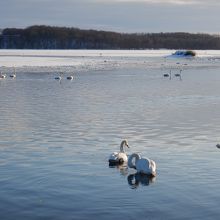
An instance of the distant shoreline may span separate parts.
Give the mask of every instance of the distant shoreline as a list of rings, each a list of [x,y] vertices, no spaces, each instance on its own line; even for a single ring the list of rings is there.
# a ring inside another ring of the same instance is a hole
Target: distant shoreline
[[[123,33],[106,31],[90,30],[83,30],[76,28],[56,27],[41,25],[35,25],[24,29],[18,28],[6,28],[1,31],[0,36],[0,49],[106,49],[122,50],[125,49],[135,49],[139,50],[144,49],[158,49],[163,48],[176,50],[181,49],[194,50],[199,49],[203,50],[207,49],[212,50],[216,50],[220,49],[220,36],[200,33],[196,34],[182,32],[166,33]]]

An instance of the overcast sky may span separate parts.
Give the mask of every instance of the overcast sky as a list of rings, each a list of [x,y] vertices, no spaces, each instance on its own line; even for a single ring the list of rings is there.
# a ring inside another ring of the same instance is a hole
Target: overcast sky
[[[196,32],[216,33],[220,32],[220,0],[0,0],[0,28],[13,27],[25,27],[38,24],[58,26],[78,27],[84,29],[90,29],[107,30],[123,32],[174,32],[181,31],[198,33]]]

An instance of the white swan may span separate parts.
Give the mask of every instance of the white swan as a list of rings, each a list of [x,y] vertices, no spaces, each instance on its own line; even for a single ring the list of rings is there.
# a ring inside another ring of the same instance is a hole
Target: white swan
[[[57,76],[56,75],[55,80],[61,80],[63,78],[61,76]]]
[[[129,146],[127,140],[123,140],[120,145],[120,152],[114,152],[110,155],[109,160],[109,164],[112,165],[118,164],[127,163],[128,159],[124,149],[125,146],[129,148]]]
[[[67,80],[73,80],[73,76],[67,76]]]
[[[12,78],[16,78],[16,72],[14,67],[14,73],[9,76]]]
[[[146,158],[142,158],[139,154],[135,153],[133,153],[133,154],[129,156],[128,162],[128,166],[137,170],[137,172],[149,175],[156,176],[156,164],[153,160]]]
[[[62,78],[62,74],[63,74],[61,71],[60,75],[55,77],[55,80],[59,80],[59,82]]]
[[[180,72],[175,74],[175,76],[180,78],[180,80],[182,80],[181,73],[182,73],[182,69],[180,69]]]
[[[168,76],[171,81],[172,76],[171,69],[170,72],[171,73],[164,73],[163,76],[167,78]]]
[[[5,79],[7,76],[8,75],[4,74],[0,73],[0,77],[1,79]]]

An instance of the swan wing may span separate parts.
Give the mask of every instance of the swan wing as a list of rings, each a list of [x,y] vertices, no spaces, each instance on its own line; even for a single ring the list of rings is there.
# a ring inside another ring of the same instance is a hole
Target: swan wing
[[[156,165],[155,161],[151,160],[150,161],[150,166],[152,174],[153,175],[155,176],[156,174]]]
[[[109,156],[109,160],[113,161],[117,161],[118,159],[118,152],[114,152]]]
[[[122,159],[124,161],[122,162],[127,162],[128,160],[128,158],[126,154],[121,152],[119,152],[118,155],[118,159]]]
[[[136,165],[137,169],[137,171],[141,173],[148,174],[150,173],[150,164],[149,159],[145,158],[141,158],[141,159],[137,161]]]

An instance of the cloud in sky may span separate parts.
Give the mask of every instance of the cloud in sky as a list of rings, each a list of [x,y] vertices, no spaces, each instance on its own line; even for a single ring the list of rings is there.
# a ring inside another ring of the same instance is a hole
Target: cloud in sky
[[[11,27],[26,27],[31,25],[40,24],[59,26],[63,26],[76,27],[90,29],[100,29],[124,32],[172,32],[176,31],[197,32],[206,32],[217,33],[219,29],[220,12],[220,1],[216,0],[130,0],[47,0],[8,0],[6,1],[0,1],[0,12],[2,19],[0,19],[0,28]]]
[[[161,4],[161,5],[165,4],[182,5],[214,5],[218,4],[219,6],[220,2],[217,0],[85,0],[83,1],[91,2],[108,3],[133,3],[140,3],[157,4]]]
[[[200,2],[197,0],[198,1],[194,0],[110,0],[112,1],[106,0],[94,0],[94,2],[100,2],[98,3],[104,2],[102,3],[107,2],[105,3],[119,2],[130,3],[128,2],[138,3],[142,3],[159,4],[172,4],[183,5],[188,4],[186,5],[191,4],[197,4]]]
[[[124,3],[135,3],[140,4],[138,3],[154,4],[158,4],[163,5],[163,4],[182,5],[220,5],[220,1],[218,0],[61,0],[19,0],[21,4],[22,2],[24,3],[26,2],[27,4],[32,3],[39,3],[41,4],[46,3],[57,4],[59,1],[61,5],[62,5],[66,3],[73,4],[83,3],[92,4],[96,4],[96,3],[100,4],[104,4],[109,3],[107,4]],[[15,5],[17,1],[15,0],[9,0],[7,1],[15,2]]]

